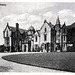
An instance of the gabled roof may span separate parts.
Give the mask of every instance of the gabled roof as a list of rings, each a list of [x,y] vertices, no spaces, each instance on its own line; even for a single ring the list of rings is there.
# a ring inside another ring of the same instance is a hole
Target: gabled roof
[[[7,27],[8,27],[10,31],[15,32],[16,31],[16,27],[9,26],[8,22],[7,25],[4,31],[3,31],[4,33]],[[23,33],[27,31],[27,30],[19,28],[20,33]]]
[[[35,33],[37,32],[40,37],[40,30],[36,30]],[[35,35],[35,34],[34,33],[34,35]]]
[[[68,28],[66,29],[75,28],[75,21],[74,23],[66,27]]]
[[[52,22],[49,22],[48,24],[53,30],[54,27],[55,26],[50,23]]]
[[[16,30],[16,28],[11,26],[9,26],[10,30],[13,32],[17,31]],[[20,33],[23,33],[27,31],[24,29],[19,28]]]
[[[30,26],[28,30],[33,30],[31,31],[35,30],[33,26]]]
[[[48,26],[49,25],[50,28],[53,28],[55,26],[51,24],[51,22],[48,23],[45,19],[44,22],[40,29],[40,31],[46,22]]]
[[[10,29],[8,22],[7,23],[7,24],[3,32],[5,32],[8,26],[9,31]]]
[[[62,28],[65,28],[66,26],[65,21],[64,24],[63,23]]]

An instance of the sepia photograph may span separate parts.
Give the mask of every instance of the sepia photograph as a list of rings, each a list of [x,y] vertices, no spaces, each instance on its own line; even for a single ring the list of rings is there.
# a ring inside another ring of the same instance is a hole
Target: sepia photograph
[[[49,73],[75,73],[75,2],[0,2],[0,72],[19,72],[30,73],[35,72],[35,73],[39,72],[44,73],[44,72]]]

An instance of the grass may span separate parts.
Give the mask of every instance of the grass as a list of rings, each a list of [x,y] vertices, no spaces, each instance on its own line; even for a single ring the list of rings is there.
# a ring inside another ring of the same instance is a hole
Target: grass
[[[8,72],[11,68],[3,66],[0,66],[0,72]]]
[[[25,54],[11,55],[2,57],[3,59],[14,62],[22,64],[35,66],[47,68],[54,69],[56,69],[64,71],[75,72],[75,53],[73,52],[63,52],[61,53],[54,52],[50,53],[37,53]]]

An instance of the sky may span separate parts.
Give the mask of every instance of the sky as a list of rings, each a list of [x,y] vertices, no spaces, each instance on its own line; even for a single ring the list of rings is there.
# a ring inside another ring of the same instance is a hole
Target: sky
[[[14,27],[16,26],[15,23],[19,23],[19,27],[24,29],[28,29],[31,25],[34,26],[35,29],[40,29],[40,28],[44,22],[44,20],[48,20],[46,21],[53,23],[51,24],[55,25],[57,17],[59,16],[61,24],[61,25],[65,22],[67,26],[70,25],[75,22],[75,2],[68,2],[70,3],[64,2],[0,2],[0,44],[3,44],[4,43],[3,38],[3,31],[5,28],[7,24],[8,21],[9,25]],[[6,4],[6,6],[2,6],[1,4]]]

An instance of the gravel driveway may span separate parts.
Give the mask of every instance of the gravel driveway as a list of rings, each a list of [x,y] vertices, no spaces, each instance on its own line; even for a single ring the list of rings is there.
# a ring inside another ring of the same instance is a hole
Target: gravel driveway
[[[59,72],[63,73],[64,71],[55,70],[43,68],[32,66],[25,65],[12,62],[5,60],[1,58],[3,56],[15,54],[27,54],[23,52],[19,52],[21,53],[18,52],[16,53],[0,53],[0,72],[52,72],[50,73],[55,72],[59,73]]]

